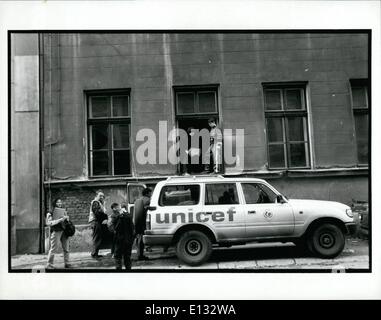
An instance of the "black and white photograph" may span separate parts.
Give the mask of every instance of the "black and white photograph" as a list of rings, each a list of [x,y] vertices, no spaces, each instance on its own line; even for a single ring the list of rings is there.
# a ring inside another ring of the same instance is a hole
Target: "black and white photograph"
[[[46,268],[50,270],[185,270],[191,268],[214,270],[318,269],[369,270],[369,118],[371,113],[369,67],[369,31],[307,31],[300,32],[95,32],[70,32],[10,33],[11,68],[11,149],[12,153],[11,270]]]
[[[246,277],[287,275],[320,276],[367,274],[374,272],[372,249],[377,228],[372,227],[372,198],[377,197],[372,188],[372,144],[373,92],[379,84],[374,84],[372,47],[376,46],[372,27],[345,27],[269,28],[237,27],[167,27],[164,23],[158,27],[107,28],[103,23],[97,28],[84,28],[75,23],[64,28],[8,28],[6,32],[8,112],[8,149],[7,274],[50,274],[58,279],[67,275],[74,275],[138,279],[166,275],[179,279],[191,276],[195,279],[221,275]]]

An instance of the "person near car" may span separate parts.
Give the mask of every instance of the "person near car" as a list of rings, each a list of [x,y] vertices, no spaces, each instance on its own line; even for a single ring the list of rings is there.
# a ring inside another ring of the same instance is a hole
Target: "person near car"
[[[145,188],[142,192],[142,196],[135,201],[134,206],[134,213],[133,222],[135,226],[135,230],[136,240],[138,252],[138,260],[145,260],[148,258],[144,254],[144,248],[143,237],[146,226],[146,217],[152,193],[152,190],[149,188]]]
[[[220,173],[222,164],[222,134],[220,129],[217,125],[216,119],[213,117],[208,119],[208,124],[210,128],[210,146],[206,153],[209,157],[207,164],[206,162],[205,171],[208,173]]]
[[[111,205],[112,213],[108,224],[109,230],[113,233],[114,245],[115,249],[114,253],[115,265],[117,270],[122,270],[122,259],[126,270],[131,270],[131,257],[132,247],[134,240],[134,227],[131,215],[126,211],[122,209],[118,203],[114,203]]]
[[[91,257],[95,258],[99,258],[103,257],[98,253],[102,244],[103,238],[103,231],[102,224],[107,224],[108,218],[106,213],[105,198],[104,193],[100,190],[96,192],[96,197],[92,201],[90,206],[89,223],[92,229],[92,238],[93,246],[91,254]]]
[[[60,242],[63,250],[64,264],[65,269],[70,267],[69,260],[69,242],[68,238],[63,231],[64,231],[63,225],[63,221],[70,220],[66,210],[62,211],[63,207],[63,201],[60,199],[54,199],[52,206],[52,212],[48,212],[46,218],[46,225],[50,227],[50,248],[48,253],[47,262],[47,269],[54,269],[54,257],[58,250],[58,243]],[[63,214],[61,217],[55,217],[56,208],[60,209]]]

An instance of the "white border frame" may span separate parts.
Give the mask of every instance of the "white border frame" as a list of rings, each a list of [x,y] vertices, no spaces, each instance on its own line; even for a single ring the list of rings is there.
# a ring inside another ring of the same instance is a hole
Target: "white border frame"
[[[200,1],[125,1],[91,2],[86,1],[0,2],[0,69],[0,105],[7,111],[3,114],[1,130],[1,184],[0,203],[8,203],[8,130],[7,30],[69,30],[156,29],[295,29],[372,29],[372,106],[380,105],[380,92],[376,89],[380,83],[380,1],[233,1],[202,1],[203,11],[199,10]],[[283,274],[277,273],[140,273],[120,274],[116,273],[98,274],[94,273],[82,274],[26,274],[8,273],[8,210],[4,210],[0,217],[0,299],[191,299],[381,299],[381,266],[380,251],[381,235],[374,227],[372,262],[373,273],[362,274],[334,273],[330,274],[292,273]],[[381,181],[380,167],[372,166],[372,195],[379,194],[380,186],[374,181]],[[374,165],[381,137],[379,127],[373,125],[372,140]],[[374,107],[371,115],[373,124],[380,119],[381,111]],[[381,224],[381,216],[374,211],[373,226]]]

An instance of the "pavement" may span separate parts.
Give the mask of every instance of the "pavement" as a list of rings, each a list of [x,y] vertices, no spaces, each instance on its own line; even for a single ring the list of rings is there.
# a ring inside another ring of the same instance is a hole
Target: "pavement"
[[[343,272],[349,269],[361,269],[365,271],[369,268],[369,251],[368,240],[356,238],[347,238],[344,251],[337,257],[333,259],[322,259],[310,256],[302,252],[293,243],[274,243],[252,244],[222,248],[218,247],[214,248],[209,261],[202,265],[197,267],[188,266],[177,259],[174,248],[170,248],[165,252],[159,247],[145,253],[149,260],[136,261],[136,248],[133,248],[132,257],[132,271],[147,270],[155,271],[186,270],[271,270],[287,269],[291,270],[312,269],[331,270],[337,272]],[[89,252],[74,252],[70,254],[71,269],[63,269],[63,259],[62,254],[57,254],[55,258],[55,266],[59,271],[66,270],[70,271],[83,270],[115,270],[115,264],[109,250],[101,250],[100,254],[105,255],[99,260],[91,258]],[[16,255],[11,257],[11,270],[35,271],[44,269],[46,262],[46,254],[26,254],[24,255]]]

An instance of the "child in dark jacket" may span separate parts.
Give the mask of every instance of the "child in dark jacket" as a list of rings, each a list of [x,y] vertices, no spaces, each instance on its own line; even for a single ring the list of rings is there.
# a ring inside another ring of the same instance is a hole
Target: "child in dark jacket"
[[[111,206],[112,211],[113,211],[110,217],[109,226],[110,231],[114,234],[114,247],[115,245],[114,257],[117,271],[122,269],[122,260],[123,260],[126,270],[131,270],[131,254],[134,237],[134,227],[131,215],[120,208],[120,204],[114,203]]]

